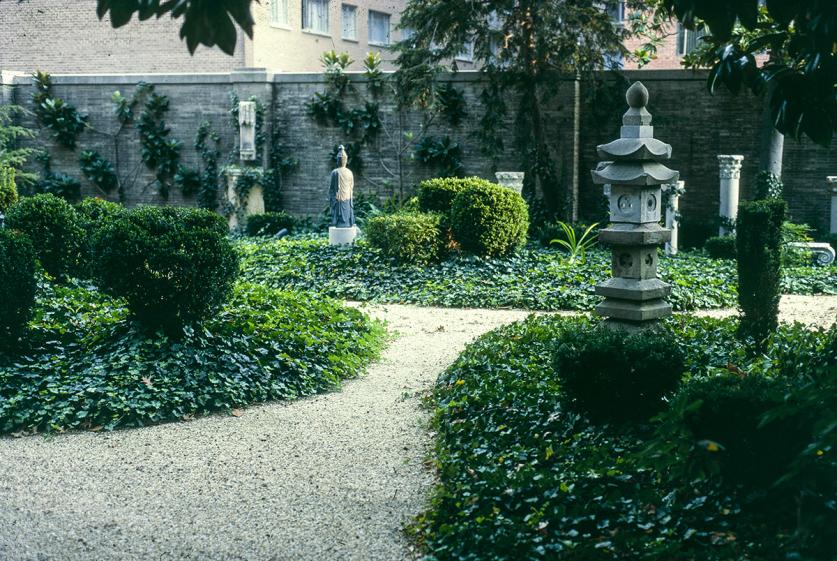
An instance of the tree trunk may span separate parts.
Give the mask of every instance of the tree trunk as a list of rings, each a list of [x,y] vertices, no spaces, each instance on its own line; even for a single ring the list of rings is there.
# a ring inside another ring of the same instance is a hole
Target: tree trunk
[[[770,103],[771,98],[776,88],[776,84],[770,80],[767,84],[767,90],[764,95],[763,102],[762,117],[759,134],[760,138],[759,170],[765,170],[769,171],[776,177],[781,179],[782,171],[784,140],[784,135],[776,130],[772,114]]]

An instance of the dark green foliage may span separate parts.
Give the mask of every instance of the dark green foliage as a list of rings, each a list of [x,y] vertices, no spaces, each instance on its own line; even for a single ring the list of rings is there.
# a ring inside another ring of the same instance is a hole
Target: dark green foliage
[[[93,245],[96,234],[103,228],[108,225],[117,217],[121,216],[126,210],[121,204],[94,197],[89,197],[74,206],[79,219],[79,224],[85,233],[80,253],[78,267],[76,272],[79,277],[88,279],[93,277]]]
[[[595,420],[608,422],[645,421],[662,409],[665,404],[663,398],[669,396],[678,386],[685,371],[684,351],[675,343],[661,344],[661,341],[672,341],[672,334],[660,328],[632,334],[600,326],[584,327],[567,332],[556,340],[554,363],[564,393],[573,405]]]
[[[29,114],[26,110],[17,105],[0,104],[0,169],[7,168],[13,168],[16,172],[16,179],[18,187],[27,187],[37,178],[36,174],[25,169],[28,158],[37,153],[37,149],[21,141],[37,137],[35,131],[18,123],[19,117]]]
[[[780,179],[773,175],[770,171],[762,170],[756,175],[755,182],[755,191],[754,200],[777,199],[782,199],[784,187]]]
[[[406,212],[376,216],[366,222],[364,232],[371,246],[379,249],[384,256],[390,257],[399,262],[420,264],[437,262],[443,257],[446,247],[446,233],[442,225],[442,217],[438,214]]]
[[[88,117],[80,113],[73,106],[68,104],[62,99],[54,96],[50,74],[39,71],[32,75],[36,91],[32,96],[33,110],[40,125],[51,130],[56,141],[61,145],[70,149],[75,149],[78,137],[88,126]]]
[[[443,177],[461,177],[464,172],[464,165],[462,161],[462,150],[459,143],[452,141],[449,136],[440,137],[426,136],[417,143],[414,154],[415,158],[421,163],[439,170]]]
[[[735,259],[737,254],[736,249],[736,236],[716,236],[708,239],[705,244],[704,247],[710,257],[714,259]]]
[[[566,238],[566,235],[559,222],[552,222],[548,221],[543,223],[534,230],[534,236],[543,246],[547,247],[551,246],[553,240]],[[591,223],[585,222],[576,222],[570,225],[574,232],[576,239],[580,239],[591,225]],[[597,233],[597,229],[594,229],[593,233]],[[533,230],[531,223],[530,230]]]
[[[774,199],[744,203],[739,210],[737,225],[737,250],[739,289],[739,304],[743,313],[740,334],[745,337],[751,337],[758,343],[777,328],[778,316],[778,309],[781,293],[781,262],[782,258],[781,231],[787,209],[784,201]]]
[[[362,240],[350,249],[329,247],[327,238],[317,237],[312,239],[292,239],[279,242],[241,242],[239,248],[244,257],[243,272],[246,279],[275,287],[318,291],[333,297],[354,300],[452,307],[517,308],[540,310],[591,310],[600,300],[594,293],[594,286],[611,277],[611,253],[597,249],[588,252],[584,262],[567,263],[563,252],[557,249],[529,247],[509,257],[488,259],[452,252],[449,258],[438,264],[420,266],[395,263]],[[659,272],[662,280],[672,285],[670,301],[676,310],[734,307],[737,303],[736,270],[733,261],[710,259],[700,253],[682,252],[673,258],[661,257]],[[827,268],[807,266],[783,270],[783,291],[794,294],[837,294],[837,275]]]
[[[525,245],[529,226],[528,208],[522,197],[510,189],[493,184],[468,186],[454,198],[451,214],[451,226],[454,239],[467,251],[486,256],[500,256],[512,253]]]
[[[446,83],[436,90],[436,98],[440,111],[446,118],[449,124],[454,127],[459,126],[463,120],[467,117],[466,103],[462,91],[458,89],[450,83]]]
[[[29,239],[23,234],[5,229],[0,229],[0,286],[2,286],[2,297],[0,297],[0,352],[13,347],[31,317],[37,288],[35,252]]]
[[[180,164],[174,177],[174,184],[180,189],[184,196],[189,197],[199,193],[201,190],[202,184],[200,171],[181,165]],[[216,186],[216,198],[217,196],[217,184]]]
[[[41,194],[23,198],[10,208],[6,217],[7,228],[18,230],[27,235],[32,242],[38,259],[45,271],[55,278],[62,279],[75,272],[84,241],[84,231],[79,217],[71,205],[62,199],[50,194]]]
[[[219,160],[221,153],[220,149],[221,139],[219,134],[213,130],[208,122],[204,121],[200,126],[196,135],[194,146],[200,155],[204,166],[199,179],[199,185],[197,185],[198,205],[203,209],[214,210],[218,207],[219,181]],[[191,188],[195,188],[195,178],[191,177]]]
[[[762,419],[768,411],[782,404],[786,394],[791,388],[786,378],[769,379],[759,375],[741,376],[730,374],[698,381],[688,385],[673,404],[672,412],[690,433],[690,441],[699,444],[690,458],[683,460],[699,464],[701,469],[720,474],[725,483],[733,486],[742,485],[757,489],[769,486],[787,471],[791,462],[800,452],[811,435],[811,427],[797,426],[791,419],[762,425]]]
[[[110,193],[118,187],[119,182],[112,164],[97,152],[88,150],[81,153],[79,160],[80,167],[83,174],[89,181],[104,193]]]
[[[776,493],[768,484],[750,495],[694,477],[667,469],[678,452],[665,448],[660,469],[647,457],[649,444],[659,441],[686,445],[686,453],[692,454],[695,440],[680,442],[684,424],[594,425],[566,408],[561,381],[549,358],[555,341],[594,326],[595,319],[554,317],[535,317],[491,332],[474,342],[438,380],[434,395],[433,428],[437,435],[434,459],[440,483],[427,510],[412,530],[428,558],[440,561],[535,560],[584,561],[667,560],[710,561],[744,560],[781,561],[794,558],[815,561],[833,560],[833,510],[811,510],[809,490],[826,505],[828,498],[807,471],[796,489],[799,505],[783,499],[788,488]],[[680,392],[687,392],[691,383],[703,384],[708,370],[732,362],[755,376],[777,376],[778,349],[796,345],[797,339],[812,340],[821,348],[836,332],[811,332],[799,325],[781,329],[762,357],[747,357],[742,344],[730,336],[736,332],[736,321],[678,316],[663,322],[673,338],[657,342],[664,349],[675,343],[683,349],[690,377]],[[801,404],[800,392],[812,392],[808,386],[794,381],[790,403]],[[821,418],[821,428],[834,424],[834,409],[829,417]],[[827,448],[813,448],[807,460],[816,463],[817,451]],[[828,387],[817,382],[820,403]],[[822,480],[833,488],[833,472]],[[796,415],[782,406],[776,414]],[[814,378],[812,369],[798,374]],[[832,463],[830,450],[822,458]],[[834,404],[833,392],[824,398]],[[816,406],[817,414],[828,411]],[[823,513],[818,520],[811,513]]]
[[[0,166],[0,213],[5,213],[18,199],[18,193],[15,182],[15,176],[16,172],[14,168]]]
[[[69,201],[77,201],[81,196],[81,183],[74,177],[61,173],[54,173],[51,168],[51,157],[48,152],[39,152],[36,158],[43,165],[43,172],[40,179],[33,184],[33,191],[37,194],[51,194]]]
[[[100,428],[107,430],[180,420],[272,400],[294,399],[337,388],[342,380],[358,376],[378,354],[385,337],[384,329],[357,311],[313,295],[272,290],[252,285],[238,285],[226,305],[195,329],[187,328],[177,340],[137,328],[123,305],[86,286],[57,287],[47,284],[31,328],[32,350],[15,360],[0,358],[0,433]]]
[[[247,236],[274,236],[284,229],[292,231],[296,223],[296,219],[291,215],[284,211],[279,212],[269,212],[261,214],[252,215],[247,218],[246,230]]]
[[[492,183],[479,177],[468,177],[466,178],[439,178],[427,180],[420,183],[418,193],[419,208],[424,212],[437,212],[445,214],[449,214],[452,208],[454,197],[467,187],[476,186],[484,186]]]
[[[209,211],[169,207],[141,207],[118,216],[96,234],[94,242],[94,255],[96,275],[103,289],[114,295],[125,299],[133,315],[151,329],[161,328],[175,334],[185,325],[206,318],[221,307],[229,295],[238,272],[238,258],[227,237],[227,227],[223,218]]]
[[[164,120],[169,110],[169,100],[168,96],[157,94],[153,86],[147,86],[147,93],[142,111],[136,125],[140,135],[141,151],[142,160],[150,170],[154,172],[160,193],[164,198],[168,196],[173,179],[177,172],[180,157],[181,143],[174,139],[170,138],[171,131]]]

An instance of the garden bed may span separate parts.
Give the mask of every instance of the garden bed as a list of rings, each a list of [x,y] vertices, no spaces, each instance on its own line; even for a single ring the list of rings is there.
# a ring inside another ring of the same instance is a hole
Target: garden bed
[[[471,345],[439,380],[434,393],[435,465],[441,482],[428,509],[411,530],[432,561],[545,559],[576,560],[677,559],[711,561],[730,559],[834,559],[833,500],[835,464],[831,447],[806,440],[793,443],[804,450],[776,488],[768,483],[757,489],[721,485],[716,475],[702,475],[670,460],[674,457],[689,457],[704,453],[664,416],[649,424],[596,425],[568,404],[550,359],[561,334],[583,329],[591,319],[540,316],[490,332]],[[735,338],[736,321],[680,316],[667,320],[686,352],[687,375],[679,394],[712,377],[712,386],[750,376],[784,379],[792,391],[786,405],[804,413],[814,401],[831,415],[816,414],[823,438],[833,440],[837,370],[825,371],[837,362],[837,329],[809,331],[800,326],[782,326],[760,358],[750,359]],[[767,451],[769,460],[746,466],[752,480],[763,474],[784,443],[773,441]],[[704,441],[707,455],[729,453]],[[748,413],[730,410],[728,416]]]
[[[601,299],[594,294],[594,286],[610,277],[610,253],[603,250],[591,251],[583,262],[568,263],[563,252],[532,245],[509,258],[488,259],[456,254],[436,265],[404,265],[386,257],[362,241],[353,247],[330,247],[323,237],[314,237],[275,241],[244,239],[237,245],[243,256],[242,271],[246,280],[275,288],[311,290],[336,298],[384,303],[406,303],[431,306],[528,309],[549,311],[560,310],[591,310]],[[684,252],[675,257],[660,257],[659,277],[672,285],[671,302],[676,310],[687,310],[735,307],[737,303],[735,260],[711,259],[699,252]],[[812,267],[784,268],[784,292],[792,294],[837,294],[837,268]]]
[[[253,403],[296,398],[338,388],[341,380],[357,376],[378,354],[386,337],[382,326],[356,311],[324,297],[239,283],[230,301],[211,319],[185,329],[182,338],[174,339],[159,333],[149,333],[129,319],[122,302],[106,297],[90,286],[76,283],[65,286],[43,283],[27,339],[28,347],[13,357],[0,355],[0,434],[75,429],[115,429],[189,418],[218,411],[229,412]]]

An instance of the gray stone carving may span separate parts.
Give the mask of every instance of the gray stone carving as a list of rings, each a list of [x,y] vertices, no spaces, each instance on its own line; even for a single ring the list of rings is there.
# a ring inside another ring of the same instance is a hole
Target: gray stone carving
[[[737,217],[739,202],[739,187],[742,164],[744,157],[740,155],[718,155],[720,183],[720,209],[719,214],[722,220],[722,223],[719,229],[719,235],[724,236],[730,234],[730,229],[727,225],[733,223]]]
[[[254,161],[257,159],[256,148],[256,103],[251,101],[241,101],[239,104],[239,128],[240,144],[239,149],[241,161]]]
[[[833,264],[837,255],[829,243],[819,242],[789,242],[786,246],[811,252],[814,262],[819,265],[826,266]]]
[[[599,240],[612,245],[612,278],[596,287],[596,293],[606,298],[595,310],[598,315],[608,318],[608,324],[620,326],[642,326],[671,314],[671,306],[665,299],[670,293],[670,287],[657,278],[658,246],[671,240],[671,231],[660,226],[662,199],[661,185],[677,183],[680,174],[661,163],[671,157],[671,147],[653,137],[652,117],[647,110],[648,91],[640,82],[636,82],[627,90],[626,97],[629,107],[623,118],[620,139],[598,147],[598,155],[603,161],[592,174],[595,183],[610,186],[610,226],[600,231]]]
[[[676,255],[678,252],[679,230],[679,199],[681,195],[685,193],[685,181],[678,181],[676,184],[664,185],[662,189],[668,196],[668,202],[665,212],[665,227],[671,231],[670,241],[665,244],[666,255]]]
[[[831,197],[830,232],[833,234],[837,233],[837,176],[828,176],[827,180],[829,184]]]
[[[329,230],[329,237],[331,245],[343,245],[352,243],[357,235],[353,206],[354,177],[352,172],[347,168],[348,156],[345,148],[341,145],[338,150],[337,158],[338,166],[331,172],[329,196],[331,219],[331,226]]]
[[[525,172],[496,172],[495,176],[499,185],[503,186],[521,194],[523,190],[525,177]]]

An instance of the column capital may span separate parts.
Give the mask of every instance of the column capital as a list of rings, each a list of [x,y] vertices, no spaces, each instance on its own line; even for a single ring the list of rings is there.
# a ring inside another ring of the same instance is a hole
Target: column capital
[[[828,176],[826,179],[830,186],[831,191],[833,195],[837,195],[837,176]]]
[[[744,156],[742,155],[718,155],[717,157],[719,165],[720,175],[721,179],[739,179]]]

